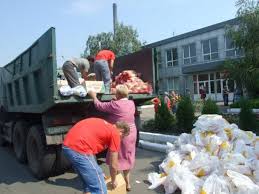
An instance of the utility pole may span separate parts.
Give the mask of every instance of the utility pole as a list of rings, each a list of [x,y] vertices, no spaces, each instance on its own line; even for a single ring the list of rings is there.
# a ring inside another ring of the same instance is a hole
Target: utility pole
[[[114,37],[115,38],[117,23],[118,25],[117,12],[117,4],[115,3],[113,3],[113,23]]]

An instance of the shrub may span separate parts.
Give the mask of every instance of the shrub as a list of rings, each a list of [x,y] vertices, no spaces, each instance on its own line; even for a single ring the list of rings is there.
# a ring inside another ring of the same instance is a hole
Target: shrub
[[[149,120],[144,122],[142,127],[144,127],[142,128],[146,131],[152,131],[156,130],[155,121],[155,119],[151,119]]]
[[[190,132],[193,127],[194,119],[195,121],[194,111],[194,107],[192,103],[190,98],[188,97],[182,97],[178,105],[178,107],[176,113],[177,120],[177,124],[180,130],[182,130],[182,132]]]
[[[168,106],[164,103],[163,99],[159,99],[161,100],[161,104],[158,108],[158,110],[155,114],[155,125],[156,129],[160,130],[164,130],[173,129],[175,125],[176,121],[175,122],[175,117],[171,114],[167,107]]]
[[[251,107],[252,108],[259,109],[259,99],[257,98],[258,99],[254,99],[248,100],[248,102]],[[240,101],[239,101],[237,102],[236,102],[230,105],[230,108],[240,108],[241,106]]]
[[[210,99],[209,99],[205,101],[202,109],[202,114],[219,114],[219,109],[215,101],[214,101]]]
[[[247,100],[242,99],[240,102],[241,108],[241,110],[239,114],[239,125],[240,129],[245,130],[255,130],[256,128],[256,115],[252,112],[251,105]]]

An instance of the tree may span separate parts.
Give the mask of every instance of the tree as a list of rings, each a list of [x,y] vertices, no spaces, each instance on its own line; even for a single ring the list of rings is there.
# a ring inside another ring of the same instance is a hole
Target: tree
[[[109,33],[103,32],[98,34],[94,36],[89,36],[86,43],[86,48],[84,52],[84,56],[91,55],[95,55],[99,50],[104,49],[109,49],[113,51],[116,55],[117,56],[121,56],[140,50],[140,49],[143,44],[139,39],[138,41],[138,34],[136,30],[131,26],[123,25],[125,24],[121,23],[116,25],[116,33],[114,34],[111,32],[107,32]]]
[[[237,14],[238,22],[238,26],[232,26],[227,28],[227,35],[234,41],[236,48],[244,51],[245,56],[238,60],[231,60],[227,62],[224,67],[228,72],[230,77],[234,79],[239,87],[247,90],[249,96],[253,97],[259,94],[259,38],[258,34],[259,30],[259,2],[254,0],[238,0],[236,4],[238,8]]]
[[[155,125],[156,129],[161,130],[159,131],[167,130],[171,130],[175,128],[175,124],[176,124],[175,118],[170,112],[168,108],[163,99],[162,97],[160,100],[161,101],[161,105],[158,107],[158,111],[155,114]]]
[[[177,124],[179,128],[182,132],[191,132],[195,118],[194,111],[195,113],[194,107],[191,100],[189,96],[185,96],[181,98],[178,105],[176,113],[177,123]]]
[[[86,48],[84,52],[84,54],[85,56],[90,55],[96,55],[99,50],[104,49],[111,49],[112,51],[113,45],[113,34],[110,32],[107,33],[103,32],[94,36],[89,36],[86,43]]]

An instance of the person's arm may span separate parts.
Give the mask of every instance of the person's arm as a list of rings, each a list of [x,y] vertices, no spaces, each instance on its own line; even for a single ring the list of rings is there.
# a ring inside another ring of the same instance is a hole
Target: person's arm
[[[116,188],[117,184],[116,177],[118,170],[118,152],[111,152],[110,150],[110,167],[109,165],[111,179],[113,188]]]
[[[107,102],[103,102],[99,101],[95,92],[91,91],[89,91],[88,94],[94,101],[94,104],[97,110],[104,112],[110,113],[114,112],[113,109],[113,103],[114,103],[113,101]]]
[[[87,72],[83,70],[81,72],[81,76],[84,80],[88,80],[88,72]]]

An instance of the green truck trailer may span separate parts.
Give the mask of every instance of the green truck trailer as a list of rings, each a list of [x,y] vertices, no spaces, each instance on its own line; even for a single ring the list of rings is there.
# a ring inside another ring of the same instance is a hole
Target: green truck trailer
[[[45,33],[25,51],[4,67],[0,67],[0,146],[7,142],[12,143],[15,155],[18,160],[23,163],[28,163],[29,168],[35,177],[40,179],[65,172],[69,164],[61,153],[61,145],[65,135],[71,126],[82,119],[90,117],[102,117],[103,115],[95,109],[92,99],[88,97],[82,98],[74,96],[64,97],[59,94],[57,82],[56,42],[55,37],[55,28],[51,28]],[[154,97],[148,94],[133,94],[129,96],[134,100],[137,110],[139,105],[144,102]],[[114,96],[101,93],[98,97],[101,101],[110,101]],[[136,110],[136,123],[139,128],[140,121],[140,112]]]

